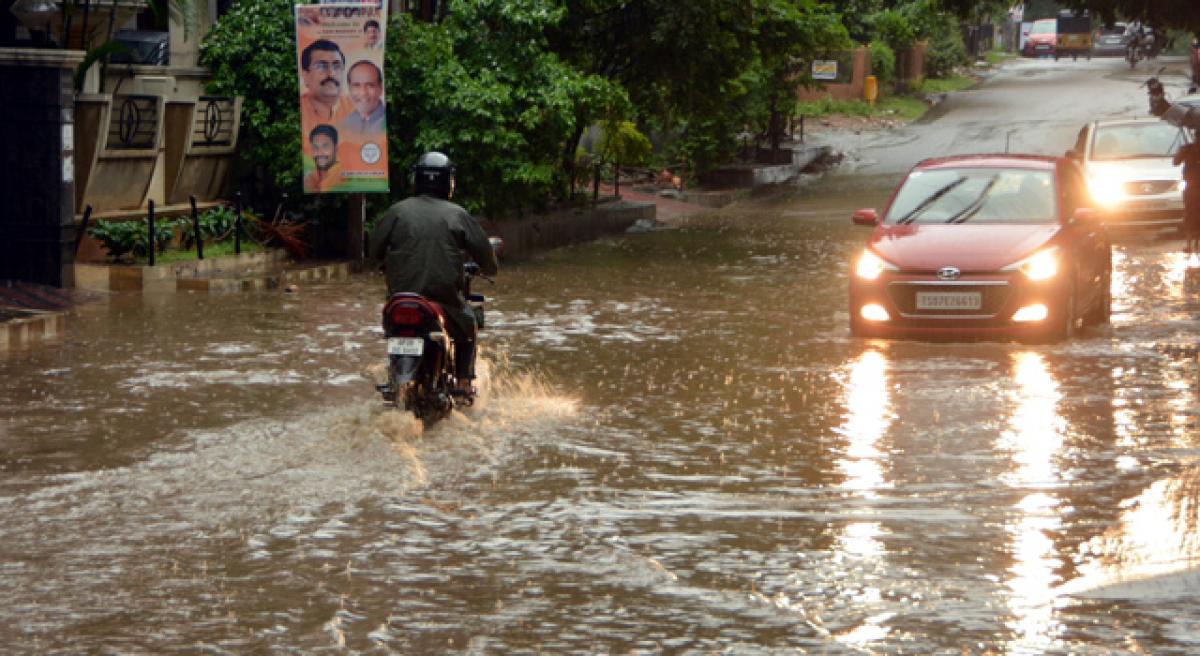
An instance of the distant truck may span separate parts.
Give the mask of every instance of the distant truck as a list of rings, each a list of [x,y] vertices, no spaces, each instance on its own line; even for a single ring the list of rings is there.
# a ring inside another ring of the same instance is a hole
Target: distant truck
[[[1090,60],[1092,53],[1092,33],[1091,18],[1086,13],[1082,15],[1073,15],[1064,12],[1057,17],[1057,39],[1054,54],[1055,60],[1070,55],[1075,61],[1081,54]]]

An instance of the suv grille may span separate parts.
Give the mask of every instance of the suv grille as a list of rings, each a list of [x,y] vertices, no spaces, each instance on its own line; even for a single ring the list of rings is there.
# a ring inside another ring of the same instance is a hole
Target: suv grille
[[[1156,195],[1170,192],[1176,190],[1179,184],[1177,180],[1144,180],[1124,183],[1124,192],[1128,195],[1134,196],[1143,195]]]

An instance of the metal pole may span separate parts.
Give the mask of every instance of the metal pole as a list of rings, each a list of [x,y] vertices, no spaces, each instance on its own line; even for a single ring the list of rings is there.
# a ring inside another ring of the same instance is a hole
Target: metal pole
[[[147,217],[148,229],[148,265],[152,267],[155,266],[156,236],[155,225],[154,202],[152,199],[148,201],[148,213]]]
[[[77,254],[83,238],[86,234],[89,225],[90,219],[93,209],[91,205],[87,205],[83,217],[82,221],[76,236],[74,252]]]
[[[241,192],[237,192],[235,195],[236,201],[235,231],[235,254],[240,254],[241,250],[242,214],[242,209]]]
[[[800,118],[800,141],[802,144],[805,140],[804,131],[805,133],[805,118],[802,113],[799,118]]]
[[[593,203],[597,202],[598,198],[600,179],[600,167],[597,163],[594,166],[593,193]]]
[[[203,247],[203,237],[201,229],[200,220],[195,195],[189,197],[191,208],[194,227],[194,235],[196,243],[197,254],[198,260],[204,260]]]

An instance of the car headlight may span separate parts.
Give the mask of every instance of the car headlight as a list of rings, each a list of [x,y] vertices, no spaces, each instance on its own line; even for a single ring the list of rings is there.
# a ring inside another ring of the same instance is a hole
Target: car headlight
[[[874,254],[869,250],[864,250],[857,263],[855,271],[858,277],[868,280],[875,280],[885,270],[896,270],[896,267],[888,263]]]
[[[1005,268],[1005,270],[1020,270],[1029,280],[1036,281],[1048,280],[1058,274],[1058,257],[1057,248],[1048,248],[1032,255]]]
[[[1087,182],[1090,194],[1097,204],[1103,207],[1111,207],[1125,200],[1127,196],[1124,191],[1124,179],[1114,174],[1097,174],[1089,178]]]

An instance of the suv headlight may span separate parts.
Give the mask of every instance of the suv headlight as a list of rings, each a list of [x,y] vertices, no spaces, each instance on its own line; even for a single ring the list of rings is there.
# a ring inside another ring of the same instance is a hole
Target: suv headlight
[[[1036,281],[1046,280],[1054,277],[1058,271],[1058,247],[1053,247],[1035,253],[1003,269],[1007,271],[1018,270],[1022,272],[1029,280]]]
[[[1092,175],[1087,181],[1089,192],[1093,199],[1102,207],[1110,207],[1118,204],[1126,199],[1126,194],[1124,190],[1124,178],[1110,173]]]
[[[873,253],[869,250],[864,250],[857,263],[855,271],[858,277],[867,280],[875,280],[884,270],[897,270],[897,267],[887,262]]]

